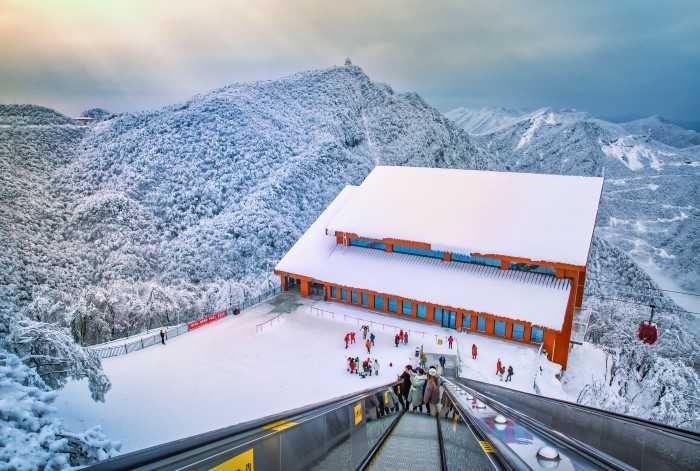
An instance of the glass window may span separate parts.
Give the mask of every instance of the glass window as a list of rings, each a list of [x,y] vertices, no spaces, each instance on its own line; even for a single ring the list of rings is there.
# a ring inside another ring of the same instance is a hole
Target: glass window
[[[377,295],[375,295],[374,298],[375,309],[380,310],[382,310],[384,306],[384,300],[383,296]]]
[[[524,324],[514,323],[512,325],[512,338],[519,340],[523,340],[524,334]]]
[[[465,329],[471,329],[471,314],[469,313],[463,313],[462,322],[462,328]]]
[[[381,250],[386,250],[386,244],[363,239],[350,239],[350,245]]]
[[[454,311],[449,311],[449,327],[455,329],[456,327],[456,312]]]
[[[483,332],[487,331],[486,330],[486,318],[481,316],[480,315],[477,319],[477,330]]]
[[[351,301],[353,304],[357,304],[358,302],[358,292],[354,290],[352,291],[351,292]]]
[[[347,289],[345,288],[341,288],[341,300],[346,301],[347,301]]]
[[[427,316],[427,306],[423,304],[418,304],[417,307],[417,317],[420,318],[426,318]]]
[[[505,337],[506,329],[506,322],[502,320],[495,320],[494,323],[494,329],[495,335],[503,337]]]
[[[462,262],[475,264],[492,266],[496,267],[500,267],[500,260],[477,256],[466,255],[455,253],[453,253],[451,257],[453,261],[457,261]]]
[[[330,294],[331,298],[337,298],[337,290],[335,286],[331,286],[330,290]]]
[[[538,327],[533,326],[531,329],[531,341],[539,343],[543,342],[543,329]]]
[[[404,300],[402,303],[402,310],[403,314],[407,315],[411,315],[412,311],[412,309],[411,302],[409,301]]]
[[[397,300],[393,298],[389,298],[388,301],[388,310],[391,312],[396,313],[397,311]]]
[[[434,307],[434,312],[433,319],[436,321],[441,322],[442,320],[442,316],[443,310],[440,308],[436,307],[435,309]]]
[[[404,253],[414,255],[436,258],[443,258],[443,252],[427,249],[419,248],[397,244],[393,244],[393,251],[399,253]]]
[[[540,273],[554,276],[555,272],[554,268],[546,266],[534,265],[523,263],[510,262],[509,269],[512,270],[526,271]]]
[[[368,306],[369,302],[369,297],[367,293],[363,292],[361,294],[361,302],[363,306]]]

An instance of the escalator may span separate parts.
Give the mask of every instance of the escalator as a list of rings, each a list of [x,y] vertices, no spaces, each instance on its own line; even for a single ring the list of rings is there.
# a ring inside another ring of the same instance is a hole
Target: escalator
[[[593,419],[575,419],[574,415],[567,416],[572,422],[566,434],[555,429],[555,423],[542,416],[542,398],[537,396],[527,401],[467,380],[443,378],[442,399],[437,417],[385,407],[389,384],[256,420],[126,454],[102,462],[88,469],[99,471],[132,470],[266,470],[276,471],[299,470],[333,471],[376,470],[539,470],[549,469],[568,470],[697,469],[699,439],[695,436],[682,436],[666,430],[655,430],[667,436],[658,440],[661,445],[641,452],[645,462],[638,466],[624,462],[613,453],[615,445],[628,440],[630,449],[641,446],[634,441],[642,433],[633,428],[604,444],[593,446],[582,439],[598,426]]]

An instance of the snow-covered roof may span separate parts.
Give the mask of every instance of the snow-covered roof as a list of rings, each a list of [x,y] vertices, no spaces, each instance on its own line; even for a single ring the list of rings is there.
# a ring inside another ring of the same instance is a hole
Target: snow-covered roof
[[[391,238],[431,244],[433,249],[466,254],[474,253],[493,254],[585,266],[589,250],[603,182],[603,178],[450,169],[378,166],[372,171],[344,207],[331,218],[326,226],[329,232],[341,231],[375,239]]]
[[[276,266],[276,270],[310,277],[320,281],[355,287],[456,308],[468,309],[525,321],[561,331],[571,284],[567,279],[557,279],[550,276],[517,271],[504,271],[497,268],[456,262],[447,262],[437,259],[356,247],[338,245],[334,236],[324,230],[332,220],[363,191],[362,187],[347,186],[343,190]]]

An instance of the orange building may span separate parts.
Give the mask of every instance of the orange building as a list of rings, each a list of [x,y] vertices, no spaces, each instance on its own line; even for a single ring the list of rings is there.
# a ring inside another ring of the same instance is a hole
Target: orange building
[[[528,344],[541,344],[550,359],[566,368],[575,308],[582,304],[586,267],[602,186],[602,178],[405,167],[376,167],[360,186],[346,186],[275,267],[283,288],[298,287],[302,296],[316,295],[326,300],[349,304],[394,316]]]

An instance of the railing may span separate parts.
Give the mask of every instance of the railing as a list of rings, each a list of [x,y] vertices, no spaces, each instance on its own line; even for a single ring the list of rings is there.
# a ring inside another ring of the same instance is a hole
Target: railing
[[[152,335],[137,334],[131,337],[137,337],[135,340],[128,342],[123,339],[117,339],[104,343],[87,347],[88,352],[102,359],[126,354],[152,346],[160,343],[160,329],[153,329],[158,331]],[[222,310],[217,312],[223,312],[232,313],[237,309],[243,311],[263,302],[275,296],[281,292],[280,287],[276,287],[267,290],[252,298],[246,300],[237,306]],[[165,327],[162,328],[168,338],[174,337],[191,331],[187,323],[178,325]],[[199,319],[203,319],[209,316],[203,316]]]
[[[536,368],[533,380],[533,388],[538,395],[542,395],[541,391],[537,382],[538,377],[541,375],[542,371],[541,361],[542,355],[543,346],[543,342],[538,349],[537,358],[537,368]]]
[[[266,327],[267,328],[280,323],[284,322],[283,312],[274,317],[256,325],[256,333],[260,333],[264,331]]]
[[[363,324],[367,325],[371,328],[375,326],[381,327],[381,330],[391,329],[395,334],[402,330],[409,333],[409,337],[412,335],[418,335],[422,338],[425,338],[426,332],[398,326],[392,324],[384,323],[362,318],[353,316],[343,313],[336,313],[332,311],[322,309],[314,305],[310,305],[310,312],[318,317],[325,318],[333,320],[340,319],[342,314],[342,321],[348,322],[348,320],[356,321],[358,326]]]

